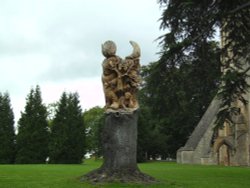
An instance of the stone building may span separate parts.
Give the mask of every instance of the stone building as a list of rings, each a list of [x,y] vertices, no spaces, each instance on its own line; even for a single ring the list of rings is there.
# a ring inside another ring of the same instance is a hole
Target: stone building
[[[236,105],[239,109],[241,111],[241,115],[236,116],[232,117],[234,124],[230,126],[228,123],[224,123],[224,127],[216,131],[214,128],[215,124],[216,116],[219,110],[220,102],[219,100],[215,98],[210,105],[195,129],[186,143],[185,146],[180,148],[177,152],[177,162],[185,164],[209,164],[231,166],[250,166],[250,125],[249,121],[250,117],[249,111],[250,107],[250,103],[246,106],[245,106],[239,102]],[[246,96],[249,101],[250,97],[250,93]]]

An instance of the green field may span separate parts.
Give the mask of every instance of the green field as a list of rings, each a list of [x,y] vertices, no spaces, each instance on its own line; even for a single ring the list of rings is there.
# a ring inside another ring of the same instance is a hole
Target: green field
[[[93,169],[97,168],[101,165],[100,161],[87,160],[85,164],[79,165],[0,165],[0,188],[64,188],[109,187],[158,187],[156,188],[165,187],[189,187],[212,188],[250,188],[250,168],[242,167],[229,167],[211,166],[189,165],[182,165],[174,163],[160,162],[152,162],[140,164],[139,166],[142,171],[154,177],[160,181],[160,184],[150,185],[139,185],[117,184],[108,184],[94,185],[84,182],[79,182],[79,177]]]

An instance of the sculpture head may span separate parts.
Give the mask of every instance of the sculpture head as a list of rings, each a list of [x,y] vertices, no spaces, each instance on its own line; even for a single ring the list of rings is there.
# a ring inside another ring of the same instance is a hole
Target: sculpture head
[[[107,41],[103,44],[102,45],[102,54],[107,58],[114,56],[115,56],[116,52],[116,45],[113,41],[109,40]]]

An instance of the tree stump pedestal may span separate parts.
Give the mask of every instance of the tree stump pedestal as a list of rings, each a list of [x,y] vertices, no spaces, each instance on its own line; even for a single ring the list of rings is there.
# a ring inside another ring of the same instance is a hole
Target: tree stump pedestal
[[[137,130],[138,110],[130,113],[115,112],[107,113],[105,118],[105,122],[102,135],[104,160],[103,164],[100,168],[89,173],[84,176],[83,179],[92,182],[96,183],[100,182],[113,182],[136,183],[152,183],[157,181],[155,179],[141,172],[140,171],[137,165],[136,157],[137,145]]]

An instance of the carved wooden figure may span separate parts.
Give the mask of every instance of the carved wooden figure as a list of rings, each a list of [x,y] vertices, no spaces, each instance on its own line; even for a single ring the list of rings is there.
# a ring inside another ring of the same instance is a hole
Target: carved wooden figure
[[[139,107],[136,96],[140,82],[139,70],[140,68],[139,58],[140,56],[140,48],[138,44],[133,41],[129,41],[133,48],[132,54],[123,59],[116,55],[116,44],[112,41],[106,41],[102,46],[102,52],[105,57],[102,65],[103,69],[103,73],[102,78],[103,86],[105,97],[106,104],[105,109],[106,107],[106,112],[110,112],[117,111],[131,112],[135,110]]]

